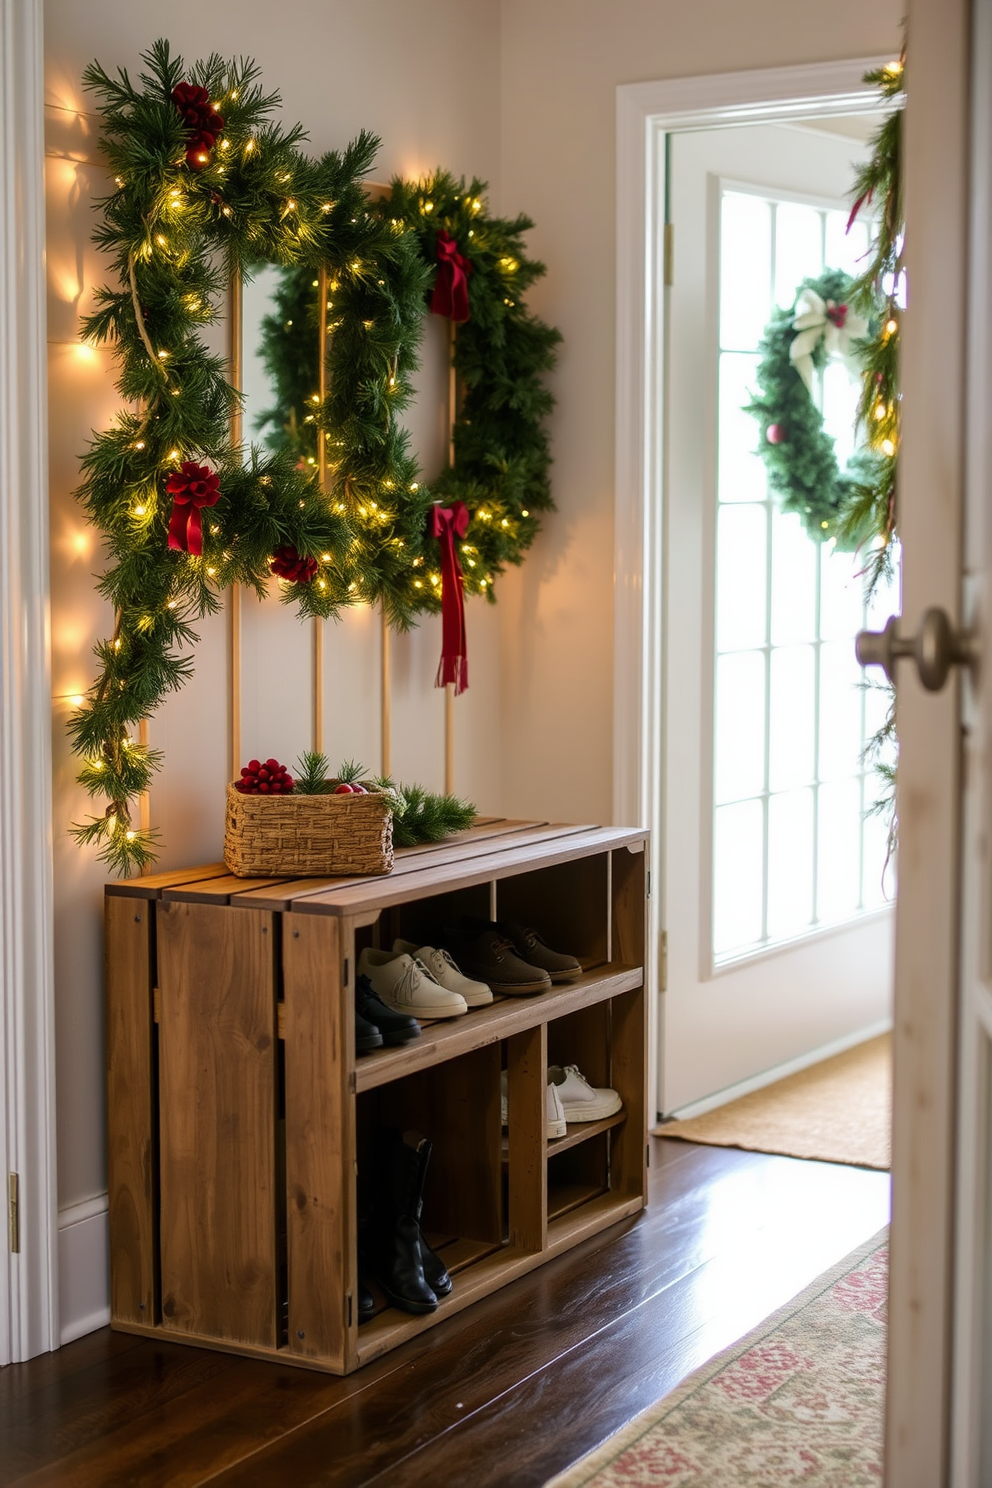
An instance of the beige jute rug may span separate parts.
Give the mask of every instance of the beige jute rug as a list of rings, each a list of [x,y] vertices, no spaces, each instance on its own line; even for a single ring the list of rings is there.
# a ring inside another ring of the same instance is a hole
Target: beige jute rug
[[[794,1488],[876,1488],[882,1479],[884,1386],[886,1358],[887,1232],[883,1231],[817,1280],[800,1295],[640,1415],[600,1447],[548,1483],[544,1488],[658,1488]]]
[[[688,1120],[666,1122],[657,1129],[657,1134],[702,1143],[887,1170],[891,1162],[891,1035],[885,1034],[700,1116]]]

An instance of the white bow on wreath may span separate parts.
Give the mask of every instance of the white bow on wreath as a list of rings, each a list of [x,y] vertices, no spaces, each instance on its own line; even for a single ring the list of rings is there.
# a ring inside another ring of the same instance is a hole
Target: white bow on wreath
[[[868,321],[851,310],[846,304],[838,304],[832,299],[823,300],[813,289],[805,288],[798,298],[793,323],[796,334],[790,345],[790,359],[812,395],[814,363],[813,356],[822,338],[827,359],[838,358],[844,362],[852,376],[859,376],[862,369],[854,343],[868,334]]]

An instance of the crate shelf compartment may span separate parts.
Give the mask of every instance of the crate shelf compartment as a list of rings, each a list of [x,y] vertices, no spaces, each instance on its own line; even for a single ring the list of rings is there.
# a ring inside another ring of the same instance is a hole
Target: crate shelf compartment
[[[109,885],[106,893],[109,1177],[112,1325],[115,1329],[345,1375],[644,1207],[647,1110],[645,947],[646,835],[643,831],[486,820],[452,842],[400,852],[392,875],[365,879],[237,880],[218,864]],[[355,1058],[354,993],[358,957],[364,945],[390,946],[396,936],[423,943],[463,915],[520,920],[583,962],[582,976],[536,997],[502,998],[459,1019],[429,1024],[416,1042]],[[358,1238],[367,1178],[374,1182],[375,1133],[385,1126],[422,1131],[433,1143],[425,1193],[424,1224],[440,1237],[455,1287],[434,1314],[419,1319],[387,1306],[358,1329]],[[546,1140],[547,1064],[576,1064],[593,1085],[613,1085],[624,1109],[604,1122],[573,1126],[558,1142]],[[500,1069],[508,1071],[509,1115],[504,1163],[500,1108]]]

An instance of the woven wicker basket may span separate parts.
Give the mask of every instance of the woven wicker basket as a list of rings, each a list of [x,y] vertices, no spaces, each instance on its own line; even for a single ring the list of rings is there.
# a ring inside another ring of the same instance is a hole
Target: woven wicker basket
[[[227,788],[224,860],[231,873],[244,877],[388,874],[393,865],[391,800],[388,795],[370,788],[366,794],[261,796],[242,794],[230,783]]]

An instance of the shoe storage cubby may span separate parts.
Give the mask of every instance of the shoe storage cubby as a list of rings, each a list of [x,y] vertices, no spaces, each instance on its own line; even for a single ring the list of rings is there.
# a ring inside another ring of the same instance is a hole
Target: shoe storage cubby
[[[646,1192],[645,832],[494,820],[433,846],[400,851],[388,877],[334,879],[236,879],[220,864],[109,884],[106,893],[108,1105],[112,1323],[114,1328],[346,1374],[644,1207]],[[354,997],[357,960],[364,946],[391,947],[395,937],[433,945],[465,917],[520,921],[581,962],[581,975],[535,996],[504,996],[459,1018],[424,1024],[419,1039],[355,1056]],[[376,1134],[387,1128],[419,1132],[431,1141],[421,1227],[453,1278],[453,1290],[429,1316],[413,1316],[389,1305],[373,1284],[376,1315],[358,1325],[359,1238],[376,1182]],[[601,1120],[568,1124],[565,1136],[547,1138],[548,1065],[577,1066],[591,1085],[617,1090],[623,1109]]]

